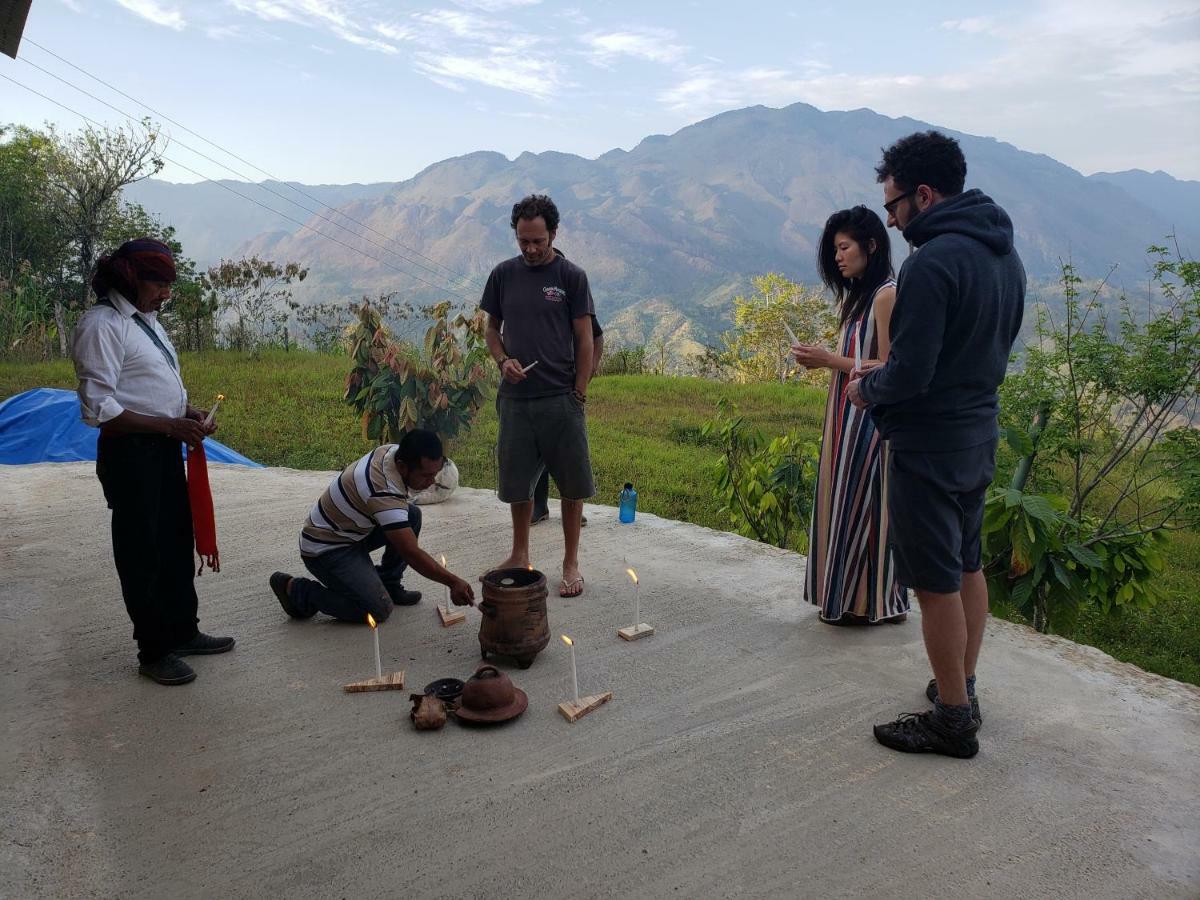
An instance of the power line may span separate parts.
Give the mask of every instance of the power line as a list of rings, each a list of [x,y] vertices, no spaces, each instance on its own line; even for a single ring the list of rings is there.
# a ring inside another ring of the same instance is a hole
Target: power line
[[[454,289],[453,284],[444,274],[429,267],[346,227],[321,213],[311,209],[262,183],[255,184],[244,174],[182,141],[174,140],[177,145],[226,170],[251,185],[266,191],[282,200],[295,206],[307,213],[315,216],[373,246],[429,273],[434,277],[446,280],[451,286],[447,290],[467,302],[467,298]],[[23,58],[25,63],[131,120],[135,117],[132,114],[106,101],[85,89],[30,61]]]
[[[254,204],[297,225],[395,271],[439,291],[454,293],[443,286],[434,284],[383,259],[378,258],[331,235],[326,234],[307,224],[275,209],[220,182],[210,178],[182,163],[164,155],[160,158],[165,160]],[[31,87],[0,72],[0,77],[79,117],[85,121],[98,127],[104,127],[101,123]],[[461,295],[455,294],[460,299],[471,302]]]
[[[461,273],[378,231],[372,227],[324,203],[314,196],[212,141],[172,118],[148,105],[74,63],[64,58],[29,38],[24,38],[23,43],[31,45],[118,94],[125,97],[164,120],[173,124],[215,148],[273,180],[286,186],[317,204],[374,233],[437,266],[450,274],[467,282],[474,282],[476,287],[480,287],[479,278]]]

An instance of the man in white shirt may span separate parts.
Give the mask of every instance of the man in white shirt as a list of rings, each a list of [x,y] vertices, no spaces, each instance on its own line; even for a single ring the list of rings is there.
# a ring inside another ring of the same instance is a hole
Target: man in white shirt
[[[113,552],[127,611],[133,623],[140,673],[164,685],[184,684],[197,677],[181,656],[225,652],[234,648],[234,638],[204,635],[198,628],[197,597],[194,587],[193,526],[180,444],[197,445],[217,428],[203,423],[206,413],[191,406],[179,372],[178,357],[156,315],[169,296],[176,273],[170,248],[156,240],[144,238],[126,242],[110,256],[100,257],[92,283],[98,302],[80,318],[71,341],[83,421],[100,429],[97,451],[97,473],[112,515]]]

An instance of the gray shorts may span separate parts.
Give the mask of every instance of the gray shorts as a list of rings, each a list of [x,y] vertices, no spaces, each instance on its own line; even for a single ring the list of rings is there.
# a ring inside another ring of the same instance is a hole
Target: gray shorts
[[[596,494],[589,451],[584,407],[570,393],[533,399],[515,399],[498,396],[496,401],[499,423],[498,449],[498,497],[507,504],[531,501],[536,483],[545,468],[554,480],[563,499],[584,500]]]

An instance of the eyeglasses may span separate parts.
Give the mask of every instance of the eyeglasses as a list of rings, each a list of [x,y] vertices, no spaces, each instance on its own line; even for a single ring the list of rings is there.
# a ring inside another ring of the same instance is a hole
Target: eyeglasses
[[[883,204],[883,207],[889,216],[895,216],[895,206],[901,201],[916,194],[918,192],[914,189],[902,194]]]

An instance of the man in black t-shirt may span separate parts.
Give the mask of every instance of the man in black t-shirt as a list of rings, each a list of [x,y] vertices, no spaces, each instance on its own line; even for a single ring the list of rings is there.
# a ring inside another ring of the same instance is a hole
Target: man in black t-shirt
[[[531,195],[513,206],[511,221],[521,254],[495,266],[489,277],[479,306],[488,314],[487,345],[503,376],[496,401],[500,428],[497,449],[500,499],[510,504],[513,524],[512,552],[498,567],[528,567],[530,521],[534,486],[545,468],[554,479],[561,495],[565,547],[559,593],[566,598],[581,595],[585,584],[577,561],[583,501],[595,495],[586,430],[585,395],[592,374],[594,306],[585,272],[553,249],[560,214],[548,196]]]

